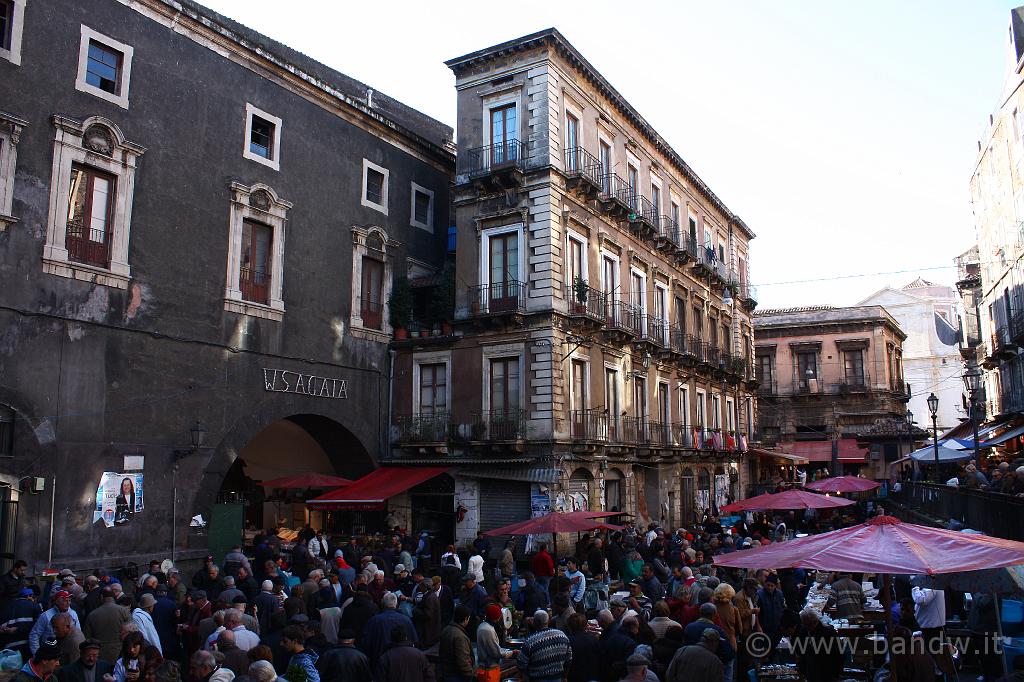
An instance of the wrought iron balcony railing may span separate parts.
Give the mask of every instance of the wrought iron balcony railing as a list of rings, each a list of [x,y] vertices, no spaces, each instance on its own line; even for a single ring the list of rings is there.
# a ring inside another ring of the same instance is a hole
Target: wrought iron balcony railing
[[[524,169],[526,154],[526,148],[525,144],[515,139],[511,139],[467,150],[466,167],[462,170],[472,177],[481,177],[500,170],[513,169]]]
[[[602,180],[603,170],[600,160],[582,147],[576,146],[565,150],[564,168],[566,176],[584,179],[593,186],[599,189],[603,187]]]
[[[640,336],[643,323],[641,311],[636,307],[624,301],[607,300],[605,304],[605,325],[606,329],[616,330],[634,336]]]
[[[525,313],[525,301],[526,283],[514,280],[507,280],[486,285],[473,286],[468,288],[468,297],[471,316],[476,316]]]
[[[603,323],[606,309],[606,294],[580,281],[566,287],[566,297],[568,301],[568,312],[571,317],[587,317]]]
[[[505,409],[474,412],[471,433],[472,440],[483,441],[498,441],[517,440],[525,438],[527,434],[527,411],[522,409]]]
[[[669,346],[668,328],[666,323],[662,318],[651,315],[646,315],[643,327],[642,339],[652,344],[665,347]]]
[[[395,419],[398,430],[397,443],[442,443],[448,441],[451,425],[451,420],[449,412],[436,412],[399,416]]]
[[[572,440],[591,442],[595,441],[602,442],[609,440],[609,416],[604,410],[571,410],[570,415],[570,433]]]

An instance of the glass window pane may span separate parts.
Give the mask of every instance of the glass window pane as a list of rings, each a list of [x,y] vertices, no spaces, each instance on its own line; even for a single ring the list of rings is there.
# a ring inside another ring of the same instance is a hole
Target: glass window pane
[[[118,79],[121,60],[121,53],[94,41],[90,41],[87,56],[86,82],[91,85],[107,92],[116,94],[118,89]]]
[[[92,202],[90,217],[90,238],[96,241],[103,241],[107,228],[107,223],[109,212],[110,190],[110,180],[100,177],[95,177],[93,181]]]

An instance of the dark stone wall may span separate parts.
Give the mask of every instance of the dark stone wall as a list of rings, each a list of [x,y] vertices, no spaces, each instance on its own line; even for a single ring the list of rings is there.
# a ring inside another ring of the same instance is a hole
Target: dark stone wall
[[[16,553],[40,565],[50,552],[51,485],[56,476],[52,557],[55,563],[116,563],[129,556],[171,553],[172,450],[189,446],[189,426],[198,419],[208,428],[204,449],[182,460],[178,473],[178,554],[203,550],[205,538],[187,533],[187,520],[200,512],[207,518],[223,475],[243,445],[266,424],[298,413],[331,418],[352,435],[348,449],[334,439],[332,456],[342,475],[358,476],[379,460],[386,438],[389,374],[387,344],[350,335],[352,226],[379,225],[402,244],[394,255],[396,272],[404,268],[405,253],[440,265],[444,254],[452,162],[445,152],[405,140],[412,154],[209,49],[112,0],[30,2],[25,17],[22,66],[0,60],[0,108],[29,121],[19,143],[13,213],[20,221],[0,234],[0,400],[18,411],[14,460],[0,461],[2,475],[47,477],[45,493],[21,496]],[[132,278],[127,291],[44,274],[41,262],[48,210],[55,112],[81,119],[97,114],[116,122],[129,140],[147,148],[137,170],[129,254]],[[289,211],[284,259],[284,320],[279,322],[224,312],[231,181],[266,184],[295,206]],[[134,47],[128,110],[75,89],[81,24]],[[121,470],[124,454],[145,454],[146,512],[131,525],[111,530],[91,522],[100,472]],[[242,157],[246,101],[283,119],[279,172]],[[348,380],[349,399],[338,400],[264,391],[263,366]],[[359,205],[363,157],[390,169],[389,217]],[[435,191],[434,235],[409,226],[412,181]]]

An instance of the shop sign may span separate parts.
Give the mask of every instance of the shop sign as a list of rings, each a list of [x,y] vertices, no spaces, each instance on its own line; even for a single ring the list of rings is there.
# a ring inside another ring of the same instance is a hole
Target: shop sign
[[[264,385],[266,391],[299,394],[315,397],[348,399],[348,393],[347,380],[324,377],[310,374],[305,374],[287,370],[270,368],[263,368]]]

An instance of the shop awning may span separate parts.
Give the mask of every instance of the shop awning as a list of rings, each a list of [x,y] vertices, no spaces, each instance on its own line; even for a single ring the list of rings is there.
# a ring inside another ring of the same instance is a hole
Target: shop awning
[[[988,447],[1002,444],[1007,442],[1024,434],[1024,425],[1020,425],[1005,432],[989,440],[978,443],[980,447]]]
[[[777,451],[766,450],[759,448],[753,448],[749,451],[756,456],[768,459],[774,458],[775,459],[784,460],[793,464],[807,464],[809,460],[805,457]]]
[[[560,473],[558,469],[543,467],[478,467],[468,468],[459,469],[459,475],[463,477],[495,479],[548,484],[558,483]]]
[[[804,457],[811,462],[832,462],[832,441],[799,441],[783,447],[791,454]],[[840,438],[838,442],[838,460],[842,462],[863,462],[868,454],[868,450],[857,445],[856,438]]]
[[[448,471],[450,467],[438,467],[382,467],[359,479],[349,485],[308,500],[307,505],[314,508],[324,510],[382,510],[389,498],[404,492],[417,485]]]

